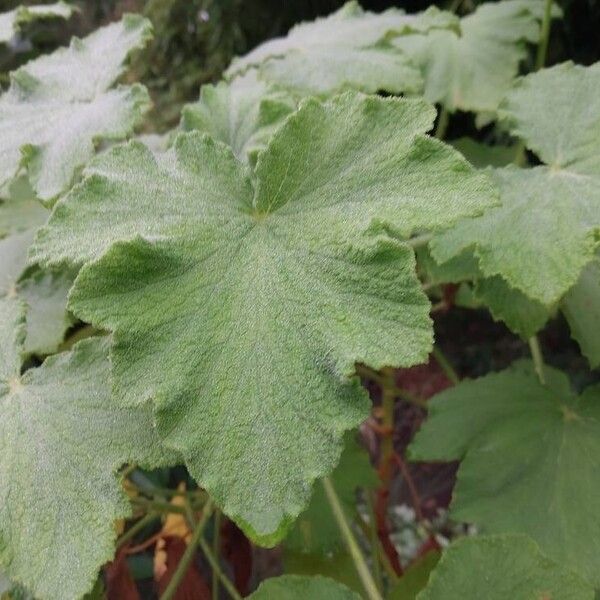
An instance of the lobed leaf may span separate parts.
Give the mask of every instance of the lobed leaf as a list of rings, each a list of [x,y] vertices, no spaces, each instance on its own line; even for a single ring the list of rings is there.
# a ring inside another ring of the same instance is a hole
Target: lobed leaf
[[[249,600],[270,600],[276,598],[280,600],[304,600],[310,598],[322,600],[358,600],[360,596],[343,585],[331,579],[319,576],[307,577],[292,575],[285,575],[279,577],[271,578],[264,581],[254,593],[249,596]]]
[[[323,104],[309,99],[276,133],[251,172],[224,145],[196,132],[180,135],[169,153],[155,157],[137,142],[113,149],[94,161],[83,184],[57,205],[49,226],[41,232],[32,256],[44,262],[94,262],[83,269],[71,294],[71,309],[86,321],[116,332],[112,355],[116,397],[129,406],[154,401],[160,434],[168,446],[182,453],[193,476],[252,538],[268,545],[277,542],[308,501],[312,481],[328,473],[339,459],[341,434],[361,422],[368,413],[368,398],[353,375],[355,363],[408,366],[424,360],[433,340],[427,302],[416,277],[412,248],[383,234],[389,229],[405,234],[443,227],[463,215],[476,213],[495,202],[494,188],[451,148],[422,134],[432,126],[433,110],[423,102],[346,94]]]
[[[567,565],[595,584],[599,584],[597,557],[600,550],[600,525],[595,508],[600,491],[598,475],[600,471],[600,386],[591,386],[579,398],[571,391],[567,377],[559,371],[545,367],[546,387],[539,383],[531,363],[525,361],[508,370],[463,383],[436,396],[430,403],[430,416],[410,446],[411,459],[420,460],[461,460],[451,508],[453,518],[477,524],[485,533],[526,533],[539,544],[542,551],[562,565]]]

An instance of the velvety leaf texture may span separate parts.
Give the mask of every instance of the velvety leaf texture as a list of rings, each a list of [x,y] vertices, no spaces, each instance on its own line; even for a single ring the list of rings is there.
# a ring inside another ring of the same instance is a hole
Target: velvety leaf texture
[[[267,41],[242,58],[236,59],[228,70],[229,76],[234,76],[251,67],[259,67],[262,77],[303,93],[316,94],[328,94],[348,88],[369,92],[384,90],[391,92],[419,92],[423,83],[418,69],[410,63],[409,58],[392,46],[388,39],[399,34],[427,31],[431,29],[455,27],[458,21],[453,15],[434,8],[416,15],[407,15],[399,9],[391,9],[379,14],[364,11],[356,2],[349,2],[340,9],[327,17],[295,26],[285,37]]]
[[[210,134],[214,139],[219,140],[230,146],[239,160],[255,162],[257,153],[265,147],[268,141],[285,117],[296,109],[296,101],[291,95],[258,79],[256,70],[253,69],[229,82],[221,82],[216,85],[206,85],[202,87],[199,102],[184,106],[182,113],[182,129],[186,131],[196,130]]]
[[[122,21],[103,27],[82,40],[74,38],[68,49],[61,49],[32,61],[11,74],[11,86],[0,98],[0,191],[7,186],[20,168],[26,168],[32,187],[40,199],[48,201],[67,189],[72,183],[77,171],[94,155],[94,143],[100,139],[122,139],[128,135],[149,105],[146,89],[139,85],[112,87],[122,73],[124,62],[131,51],[144,45],[151,35],[151,26],[148,20],[129,14]]]
[[[25,6],[21,6],[11,11],[0,13],[0,44],[7,43],[20,31],[21,27],[34,20],[57,18],[68,19],[74,12],[74,7],[62,1],[52,4]]]
[[[450,111],[458,110],[480,112],[496,110],[505,93],[518,73],[519,64],[527,55],[526,42],[537,43],[539,36],[539,24],[544,8],[543,0],[504,0],[481,4],[474,12],[461,19],[458,31],[439,29],[415,35],[400,36],[393,41],[394,45],[413,60],[420,68],[425,82],[424,95],[429,101],[443,104]]]
[[[587,68],[567,63],[524,77],[509,95],[503,110],[515,134],[522,136],[526,143],[548,165],[527,169],[512,167],[495,170],[494,176],[500,188],[502,206],[491,210],[479,218],[464,221],[432,242],[432,253],[437,262],[444,262],[472,247],[486,276],[499,275],[532,299],[549,306],[557,302],[577,281],[583,269],[593,258],[598,245],[600,225],[600,73],[600,63]]]
[[[222,144],[196,132],[179,135],[171,151],[156,158],[140,144],[131,143],[100,156],[88,171],[86,181],[58,204],[33,253],[35,260],[83,262],[102,257],[82,271],[71,294],[71,308],[84,320],[116,332],[113,360],[116,396],[129,405],[154,400],[160,433],[169,446],[182,452],[193,476],[255,540],[274,544],[307,503],[313,480],[328,473],[339,459],[341,434],[361,422],[368,413],[368,399],[353,374],[355,363],[411,365],[426,359],[432,340],[429,305],[416,277],[412,249],[384,234],[389,229],[405,234],[439,228],[466,214],[475,214],[496,201],[492,185],[452,149],[422,133],[430,128],[435,112],[424,102],[346,94],[323,104],[311,99],[286,121],[260,156],[253,174]]]
[[[537,545],[525,535],[494,535],[459,539],[451,544],[443,553],[442,558],[433,572],[426,588],[416,596],[418,600],[594,600],[594,588],[567,569],[544,556]]]
[[[438,395],[430,403],[430,416],[410,447],[411,457],[417,460],[461,460],[451,508],[452,518],[477,524],[483,531],[492,533],[515,532],[527,534],[538,542],[543,552],[562,565],[568,565],[598,586],[600,582],[597,566],[600,549],[600,524],[595,509],[600,493],[600,386],[590,387],[579,397],[572,393],[567,377],[560,372],[545,366],[546,386],[540,384],[530,363],[525,361],[506,371],[463,383]]]
[[[264,581],[254,593],[249,596],[249,600],[306,600],[310,599],[329,600],[359,600],[360,596],[343,585],[329,578],[317,576],[313,577],[307,577],[291,575],[286,575],[281,577],[271,578]]]
[[[79,598],[92,587],[99,567],[112,557],[115,536],[114,521],[129,514],[129,507],[115,472],[125,463],[132,462],[150,467],[162,465],[172,456],[161,448],[152,423],[151,412],[146,408],[122,408],[111,399],[109,381],[108,340],[96,338],[80,342],[71,352],[50,357],[39,367],[20,374],[23,333],[23,306],[16,299],[2,299],[0,303],[0,348],[0,407],[3,413],[0,428],[0,567],[14,580],[21,582],[31,589],[36,598],[66,600]]]

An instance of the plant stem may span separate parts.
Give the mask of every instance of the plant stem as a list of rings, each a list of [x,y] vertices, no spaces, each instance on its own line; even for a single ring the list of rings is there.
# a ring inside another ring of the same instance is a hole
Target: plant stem
[[[546,59],[550,33],[552,5],[553,4],[552,0],[545,0],[545,6],[542,24],[541,27],[539,44],[538,44],[535,68],[536,71],[544,67]]]
[[[199,545],[212,569],[213,575],[216,575],[230,596],[235,600],[242,600],[242,596],[238,592],[234,585],[223,572],[216,557],[213,553],[209,545],[204,538],[200,538]],[[213,592],[213,597],[215,597]],[[214,589],[216,589],[216,585]]]
[[[119,548],[135,536],[139,532],[155,520],[159,518],[159,513],[149,513],[142,518],[133,525],[122,535],[117,539],[116,547]]]
[[[460,379],[458,375],[450,363],[438,347],[435,345],[432,351],[433,356],[450,381],[455,385],[459,385]]]
[[[349,552],[353,560],[355,567],[360,578],[369,600],[383,600],[383,599],[371,574],[356,540],[347,521],[339,499],[330,479],[326,476],[322,481],[323,487],[333,514]]]
[[[443,140],[446,134],[449,122],[449,111],[443,106],[440,111],[437,124],[434,135],[438,139]]]
[[[371,547],[371,552],[373,559],[373,576],[379,590],[383,590],[383,581],[381,569],[381,562],[380,541],[378,535],[376,519],[373,500],[372,496],[369,490],[365,490],[366,502],[369,513],[369,522],[368,535]]]
[[[544,371],[544,365],[543,356],[539,342],[538,338],[534,334],[529,340],[529,345],[536,373],[541,384],[545,385],[546,383]]]
[[[186,515],[186,511],[185,508],[169,503],[156,500],[151,500],[144,498],[132,498],[131,502],[138,505],[151,510],[154,512],[171,513],[175,513],[179,514]]]
[[[188,569],[196,551],[196,548],[201,539],[203,531],[212,513],[214,506],[209,498],[204,506],[202,515],[193,532],[192,536],[188,545],[178,564],[176,569],[167,587],[159,600],[171,600],[175,594]]]
[[[214,532],[212,548],[212,552],[215,557],[218,557],[219,553],[220,541],[221,513],[218,509],[215,512],[213,525],[214,527]],[[213,568],[212,571],[212,600],[218,600],[219,594],[219,572]]]

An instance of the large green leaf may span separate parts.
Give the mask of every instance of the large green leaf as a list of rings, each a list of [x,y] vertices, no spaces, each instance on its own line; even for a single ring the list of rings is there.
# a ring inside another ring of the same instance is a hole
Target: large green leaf
[[[230,82],[221,82],[216,85],[206,85],[202,87],[199,101],[183,107],[181,127],[186,131],[196,130],[208,133],[215,139],[222,141],[232,148],[237,158],[243,161],[248,160],[254,163],[258,152],[266,146],[269,139],[285,117],[296,109],[296,101],[291,95],[258,79],[254,69]]]
[[[388,38],[404,33],[425,31],[456,26],[457,20],[453,15],[431,8],[426,12],[415,15],[406,15],[403,11],[394,8],[378,14],[365,11],[355,2],[348,2],[341,9],[325,18],[297,25],[285,37],[267,41],[245,56],[234,61],[228,71],[229,76],[236,75],[251,67],[259,67],[262,75],[269,80],[304,93],[327,94],[347,88],[358,89],[367,92],[382,90],[399,93],[421,91],[422,81],[418,69],[410,63],[409,58],[392,46]]]
[[[249,596],[249,600],[306,600],[310,599],[327,600],[359,600],[360,596],[341,584],[331,579],[319,576],[307,577],[292,575],[281,576],[265,580],[254,593]]]
[[[149,104],[147,91],[141,85],[112,87],[124,69],[123,64],[130,52],[144,45],[151,34],[150,22],[138,16],[128,15],[122,21],[103,27],[82,40],[74,38],[69,49],[60,49],[49,55],[38,58],[11,74],[11,86],[0,98],[0,191],[5,188],[20,168],[26,167],[30,181],[37,196],[43,200],[51,200],[71,185],[78,170],[94,155],[94,143],[101,139],[122,139],[129,134]]]
[[[600,492],[600,386],[590,387],[579,397],[572,393],[567,377],[560,372],[545,366],[547,387],[540,384],[530,363],[525,361],[506,371],[465,382],[436,396],[430,403],[430,416],[410,447],[411,458],[418,460],[461,460],[451,511],[453,518],[478,524],[484,532],[519,532],[527,534],[538,542],[543,552],[564,565],[569,565],[599,586],[598,557],[600,553],[600,523],[596,509]]]
[[[539,24],[544,8],[544,0],[505,0],[481,4],[473,13],[461,19],[458,31],[438,29],[415,35],[399,36],[392,42],[420,66],[425,82],[424,96],[430,101],[440,103],[452,112],[458,110],[480,112],[496,110],[505,93],[518,73],[519,65],[527,53],[526,42],[537,43],[539,36]]]
[[[32,21],[40,19],[62,18],[67,20],[74,12],[74,7],[61,1],[53,4],[21,6],[11,11],[0,13],[0,44],[9,42],[20,30],[23,26]]]
[[[413,232],[444,227],[462,215],[475,213],[496,201],[493,189],[456,151],[425,135],[435,117],[433,109],[420,100],[384,99],[347,93],[323,104],[311,99],[286,121],[260,155],[253,174],[223,145],[195,132],[180,135],[169,153],[156,157],[139,144],[131,143],[97,158],[84,183],[58,204],[33,253],[39,260],[84,262],[106,254],[82,272],[71,295],[71,308],[85,320],[116,332],[113,369],[116,395],[128,405],[154,399],[161,436],[169,446],[182,452],[193,476],[254,539],[274,544],[307,503],[312,482],[332,469],[340,455],[342,433],[367,417],[369,402],[353,373],[356,361],[374,366],[415,364],[426,359],[432,339],[429,305],[416,278],[412,248],[383,234],[390,229],[409,237]]]
[[[464,538],[454,542],[444,552],[440,561],[431,576],[427,587],[417,596],[419,600],[594,600],[594,588],[566,568],[543,555],[536,544],[528,536],[512,534]]]
[[[21,373],[24,309],[17,299],[2,299],[0,303],[0,408],[2,415],[0,426],[0,565],[12,579],[24,583],[37,597],[61,600],[78,598],[91,588],[101,565],[112,557],[115,537],[114,521],[129,514],[130,510],[116,473],[124,463],[133,462],[151,467],[162,464],[173,456],[161,448],[152,423],[151,411],[146,408],[122,408],[111,398],[109,382],[108,339],[92,339],[81,342],[71,352],[50,357],[39,367]]]
[[[486,276],[499,275],[532,299],[548,306],[555,304],[577,281],[585,265],[592,260],[600,238],[600,89],[600,62],[591,67],[581,67],[568,63],[524,77],[509,95],[502,111],[516,133],[549,165],[526,169],[511,167],[494,171],[494,176],[500,188],[502,206],[491,210],[479,218],[464,221],[451,230],[435,239],[431,245],[434,258],[439,262],[444,262],[471,247],[478,258],[481,269]]]

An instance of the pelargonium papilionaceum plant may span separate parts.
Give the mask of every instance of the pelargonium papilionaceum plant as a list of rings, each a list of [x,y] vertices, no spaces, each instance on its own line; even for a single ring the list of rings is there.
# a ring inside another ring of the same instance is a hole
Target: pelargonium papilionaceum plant
[[[411,16],[396,8],[376,15],[351,2],[330,16],[302,24],[233,61],[221,82],[203,87],[198,101],[184,107],[179,128],[162,137],[138,136],[151,102],[142,84],[122,82],[128,59],[152,38],[152,25],[140,15],[128,15],[12,72],[0,108],[0,568],[22,593],[44,600],[104,597],[101,568],[169,515],[162,530],[174,532],[173,517],[186,532],[182,558],[160,590],[162,599],[173,598],[199,545],[213,571],[213,592],[241,598],[240,582],[230,582],[204,537],[210,534],[218,547],[219,523],[226,518],[259,547],[282,543],[291,555],[322,556],[333,578],[290,574],[262,582],[251,598],[490,599],[592,599],[600,584],[600,387],[574,388],[568,373],[545,364],[537,334],[561,312],[591,369],[600,365],[600,235],[600,67],[564,63],[544,69],[550,24],[562,14],[549,0],[505,0],[483,4],[463,17],[433,7]],[[392,461],[408,468],[393,446],[394,403],[399,397],[429,413],[404,456],[413,461],[459,463],[450,518],[475,527],[443,549],[429,529],[430,552],[404,571],[380,514],[368,513],[378,478],[354,432],[373,410],[359,375],[381,386],[380,426],[379,477],[389,482]],[[461,382],[435,343],[431,312],[448,303],[449,288],[455,305],[485,308],[531,348],[531,358],[518,360],[503,370]],[[448,388],[427,402],[400,389],[395,370],[427,363],[432,352],[448,375]],[[475,140],[442,141],[455,111],[472,113],[476,124],[497,130],[512,146],[484,145]],[[25,22],[38,18],[69,18],[72,8],[61,3],[0,13],[0,43],[7,43]],[[185,466],[184,487],[157,484],[156,469]],[[357,513],[356,488],[363,488],[363,510]]]

